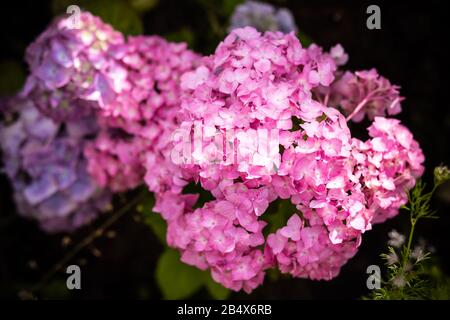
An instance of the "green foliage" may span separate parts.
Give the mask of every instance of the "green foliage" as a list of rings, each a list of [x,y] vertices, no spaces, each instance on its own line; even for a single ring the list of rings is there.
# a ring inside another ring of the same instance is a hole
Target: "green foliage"
[[[196,47],[195,46],[195,36],[192,30],[188,27],[183,27],[176,31],[168,34],[164,37],[169,41],[176,42],[186,42],[190,48]]]
[[[164,253],[160,257],[158,261],[155,274],[157,282],[163,294],[165,299],[181,299],[189,297],[202,287],[204,277],[201,271],[196,268],[180,262],[180,257],[177,251],[170,249],[166,249]]]
[[[204,278],[204,282],[209,293],[212,297],[213,298],[217,300],[223,300],[227,299],[230,293],[229,289],[225,288],[221,285],[213,280],[209,272],[204,272],[203,274]]]
[[[424,218],[437,218],[435,215],[435,211],[431,210],[430,203],[432,196],[436,189],[437,185],[434,185],[433,189],[429,192],[425,192],[426,185],[420,179],[416,184],[414,188],[409,192],[408,197],[408,204],[401,208],[410,212],[411,225],[414,225],[419,219]]]
[[[428,274],[432,281],[434,285],[431,289],[429,294],[429,298],[433,300],[450,300],[450,277],[444,274],[440,267],[435,263],[433,264],[429,264],[425,266],[425,270],[426,274]]]
[[[294,213],[301,214],[297,208],[292,204],[290,200],[282,200],[278,199],[270,204],[269,207],[261,218],[268,223],[268,224],[263,231],[265,236],[269,235],[268,234],[276,232],[278,229],[286,225],[288,220]]]
[[[274,282],[278,280],[283,276],[280,271],[279,269],[275,268],[269,268],[266,273],[269,279]]]
[[[82,9],[86,10],[102,18],[102,20],[112,25],[117,30],[127,35],[138,35],[143,33],[143,26],[140,18],[138,14],[129,3],[123,0],[80,0],[76,1],[64,0],[53,0],[52,5],[52,12],[56,15],[66,14],[67,7],[71,5],[77,5]]]
[[[199,291],[199,289],[205,286],[212,298],[220,300],[226,299],[229,295],[230,291],[219,284],[212,279],[209,272],[202,271],[192,266],[190,266],[180,261],[180,256],[177,251],[169,248],[167,248],[160,257],[157,264],[155,276],[158,284],[162,292],[165,299],[170,299],[170,300],[187,298]]]
[[[194,207],[194,208],[198,208],[203,207],[205,203],[214,200],[214,198],[210,192],[206,190],[201,187],[200,183],[194,184],[196,183],[190,182],[183,190],[183,194],[197,194],[200,196],[199,197]]]
[[[220,6],[223,14],[227,16],[230,16],[233,12],[236,6],[244,2],[243,0],[222,0],[220,1],[219,1],[221,5]]]
[[[136,210],[144,216],[144,222],[151,228],[153,232],[161,243],[165,243],[166,239],[165,237],[166,233],[166,229],[167,227],[166,223],[160,215],[153,212],[152,209],[154,205],[155,201],[153,194],[147,191],[147,195],[144,196],[144,200],[137,206]]]
[[[313,41],[311,37],[310,37],[305,33],[301,30],[298,30],[297,32],[297,36],[300,41],[300,42],[302,45],[302,47],[307,47],[313,43]]]
[[[4,60],[0,62],[0,94],[1,96],[13,94],[18,91],[22,87],[25,80],[25,73],[20,63],[14,60]]]
[[[411,227],[407,243],[388,247],[388,252],[380,256],[386,261],[387,271],[386,281],[383,281],[381,288],[373,291],[366,299],[383,300],[405,300],[428,299],[450,299],[450,278],[444,275],[437,266],[436,264],[430,263],[431,254],[424,245],[417,245],[412,249],[413,238],[416,225],[419,220],[424,219],[437,218],[430,205],[432,197],[437,187],[450,179],[449,170],[445,167],[437,167],[434,172],[435,176],[434,185],[431,191],[426,192],[426,186],[422,181],[418,181],[413,189],[408,193],[409,203],[402,208],[409,212]]]
[[[41,297],[46,300],[65,300],[70,298],[71,293],[68,289],[66,283],[66,281],[62,279],[54,279],[54,280],[50,282],[43,288],[41,293]]]
[[[143,13],[152,9],[159,3],[159,0],[128,0],[129,5],[137,12],[139,13]]]
[[[244,0],[217,0],[213,1],[207,0],[196,0],[204,14],[207,20],[208,27],[202,30],[203,34],[199,34],[199,38],[203,38],[203,40],[206,44],[202,51],[207,54],[208,53],[214,52],[217,45],[227,34],[227,30],[229,23],[229,19],[235,8],[240,3]]]
[[[145,223],[150,226],[152,230],[157,237],[160,242],[163,243],[166,241],[166,231],[167,227],[166,223],[162,218],[161,216],[155,213],[151,212],[150,214],[146,215],[145,219]]]
[[[112,25],[117,30],[122,32],[127,35],[138,35],[143,33],[143,26],[140,18],[136,12],[125,2],[120,0],[96,0],[90,1],[85,5],[85,9],[86,9],[95,15],[99,16],[106,22]]]
[[[213,10],[221,16],[226,17],[230,16],[233,12],[236,6],[244,2],[244,0],[217,0],[213,1],[209,0],[197,0],[198,3],[202,6],[209,9],[209,10]]]

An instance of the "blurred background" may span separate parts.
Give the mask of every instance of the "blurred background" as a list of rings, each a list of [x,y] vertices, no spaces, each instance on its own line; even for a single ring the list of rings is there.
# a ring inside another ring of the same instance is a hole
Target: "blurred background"
[[[401,85],[401,94],[406,97],[400,119],[411,130],[423,149],[426,159],[425,182],[432,182],[432,169],[440,163],[450,165],[450,121],[448,67],[448,13],[443,7],[444,1],[395,1],[370,3],[362,1],[266,1],[290,9],[299,29],[300,42],[311,40],[327,49],[340,42],[350,56],[347,69],[353,70],[375,68],[393,83]],[[74,251],[77,245],[91,235],[108,219],[108,215],[72,234],[48,235],[39,229],[36,223],[18,216],[12,198],[11,187],[5,175],[0,174],[0,298],[27,297],[27,293],[32,289],[36,297],[43,299],[101,299],[105,298],[154,299],[168,297],[167,293],[162,292],[156,278],[159,257],[165,249],[157,228],[134,206],[100,236],[96,237],[79,251]],[[173,41],[187,41],[191,49],[204,54],[211,53],[226,33],[230,16],[239,0],[187,0],[43,1],[18,0],[1,2],[0,7],[0,95],[12,94],[21,86],[28,71],[23,58],[26,47],[43,31],[55,15],[64,14],[68,5],[75,4],[90,10],[126,34],[157,34]],[[397,217],[383,224],[374,226],[373,230],[364,234],[362,245],[357,255],[346,264],[337,278],[331,281],[311,281],[275,275],[267,277],[264,284],[251,294],[220,292],[212,295],[205,285],[187,289],[184,297],[198,298],[225,297],[235,299],[356,299],[368,293],[366,286],[366,267],[372,264],[383,264],[379,254],[385,251],[389,231],[395,229],[405,234],[409,231],[409,216],[401,212]],[[450,229],[450,184],[442,187],[432,203],[441,218],[420,223],[416,235],[429,243],[435,250],[435,266],[443,273],[450,274],[450,242],[448,236]],[[82,270],[82,290],[67,290],[65,268],[69,264],[79,264]],[[367,9],[368,4],[378,4],[381,9],[381,30],[366,29]],[[115,206],[118,210],[132,199],[137,191],[115,197]],[[67,261],[62,259],[73,253],[73,257]],[[64,267],[57,268],[61,260]]]

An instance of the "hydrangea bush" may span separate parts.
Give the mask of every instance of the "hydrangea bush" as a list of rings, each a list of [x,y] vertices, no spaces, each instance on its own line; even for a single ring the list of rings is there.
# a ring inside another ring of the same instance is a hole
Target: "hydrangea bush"
[[[180,252],[184,263],[209,271],[215,281],[232,290],[250,292],[262,284],[267,270],[274,268],[296,277],[327,281],[337,276],[342,266],[356,254],[364,233],[374,225],[395,216],[407,201],[407,193],[423,173],[424,155],[409,130],[397,120],[389,117],[401,112],[399,87],[391,83],[374,69],[353,72],[343,69],[349,57],[339,43],[328,51],[315,44],[304,46],[295,34],[297,28],[289,12],[250,0],[237,8],[231,20],[230,32],[209,57],[194,53],[183,43],[172,43],[157,36],[126,37],[87,11],[81,14],[80,26],[74,27],[67,18],[59,18],[30,45],[26,54],[30,74],[22,92],[6,101],[2,109],[5,114],[0,130],[5,170],[12,183],[19,212],[38,220],[46,231],[71,231],[87,223],[109,207],[111,192],[122,192],[144,184],[156,197],[155,211],[167,222],[166,243]],[[273,229],[268,220],[269,207],[280,202],[290,203],[293,209],[280,227]],[[363,141],[352,135],[348,122],[360,122],[365,118],[372,123],[368,128],[369,139]],[[188,184],[196,184],[202,192],[189,193]],[[199,194],[207,192],[212,197],[206,201],[199,201]]]

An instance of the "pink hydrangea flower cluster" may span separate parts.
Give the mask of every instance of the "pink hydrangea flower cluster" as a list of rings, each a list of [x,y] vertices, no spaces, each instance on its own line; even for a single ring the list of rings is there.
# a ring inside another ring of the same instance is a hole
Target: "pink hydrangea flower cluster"
[[[196,209],[196,195],[170,191],[156,192],[157,203],[154,210],[161,213],[168,223],[168,244],[181,251],[183,261],[202,269],[210,269],[214,279],[229,288],[249,292],[262,283],[266,269],[275,267],[294,276],[315,279],[330,279],[336,276],[341,268],[356,252],[364,232],[371,229],[372,224],[396,214],[405,196],[405,187],[410,188],[422,173],[423,154],[407,129],[396,120],[377,118],[369,130],[372,139],[362,142],[352,137],[345,118],[338,110],[327,106],[320,92],[333,86],[339,67],[349,58],[338,44],[328,54],[315,44],[305,49],[294,35],[275,32],[258,33],[254,28],[235,29],[218,47],[213,55],[203,58],[201,65],[180,77],[184,96],[181,100],[181,129],[188,136],[195,135],[195,124],[202,123],[201,153],[191,153],[195,161],[179,165],[178,182],[200,181],[202,187],[211,192],[215,199]],[[245,133],[261,130],[278,130],[280,150],[274,156],[272,170],[243,156],[237,161],[228,161],[229,154],[226,150],[219,154],[223,161],[208,161],[208,155],[218,151],[218,143],[213,139],[218,133],[225,137],[223,145],[245,143],[255,137]],[[296,208],[284,227],[264,237],[264,214],[270,203],[278,199],[292,202]],[[238,134],[227,135],[229,131]]]
[[[100,130],[94,140],[87,143],[85,147],[84,153],[87,160],[87,170],[100,186],[107,187],[116,192],[128,190],[134,188],[142,183],[145,170],[143,163],[143,152],[149,148],[149,142],[139,136],[134,136],[130,134],[119,125],[116,125],[117,119],[106,118],[99,116]]]
[[[327,93],[326,98],[329,102],[328,105],[340,109],[347,116],[347,120],[352,120],[355,122],[360,122],[366,117],[371,121],[377,116],[395,115],[401,112],[401,103],[404,99],[399,93],[399,87],[391,84],[389,80],[378,74],[375,69],[361,71],[351,72],[350,71],[340,72],[331,86],[325,89],[320,88]]]
[[[124,36],[105,23],[99,18],[83,11],[79,16],[79,25],[73,25],[73,18],[58,18],[27,48],[26,59],[30,68],[31,74],[28,78],[22,94],[34,100],[41,111],[55,120],[69,120],[92,113],[98,101],[97,93],[104,87],[105,78],[115,76],[110,68],[110,58],[108,54],[110,47],[124,42]]]
[[[388,119],[381,117],[375,117],[374,121],[368,130],[371,138],[364,143],[356,139],[353,139],[354,148],[352,150],[355,163],[355,175],[362,179],[364,188],[363,190],[368,200],[368,206],[372,208],[375,214],[374,221],[378,223],[383,221],[396,215],[400,207],[407,203],[407,190],[411,189],[415,184],[416,178],[422,176],[424,169],[422,165],[424,160],[424,156],[418,144],[413,138],[411,132],[396,119]]]
[[[152,191],[160,191],[165,185],[164,180],[169,180],[171,185],[173,177],[166,168],[171,166],[168,147],[172,131],[177,127],[177,114],[180,101],[180,77],[183,72],[191,70],[198,56],[188,49],[184,43],[170,43],[157,36],[138,36],[129,38],[126,43],[112,47],[108,52],[113,59],[110,67],[116,76],[106,79],[99,96],[110,97],[99,101],[101,112],[99,121],[102,129],[97,139],[87,146],[86,153],[89,163],[88,170],[101,185],[108,186],[115,191],[121,191],[135,187],[142,183],[144,176]]]

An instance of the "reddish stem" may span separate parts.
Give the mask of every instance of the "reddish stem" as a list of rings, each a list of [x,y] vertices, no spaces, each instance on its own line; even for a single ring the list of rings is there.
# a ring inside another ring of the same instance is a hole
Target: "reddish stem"
[[[347,122],[351,120],[352,118],[353,117],[363,108],[368,101],[368,96],[362,100],[357,106],[355,109],[346,119]]]

